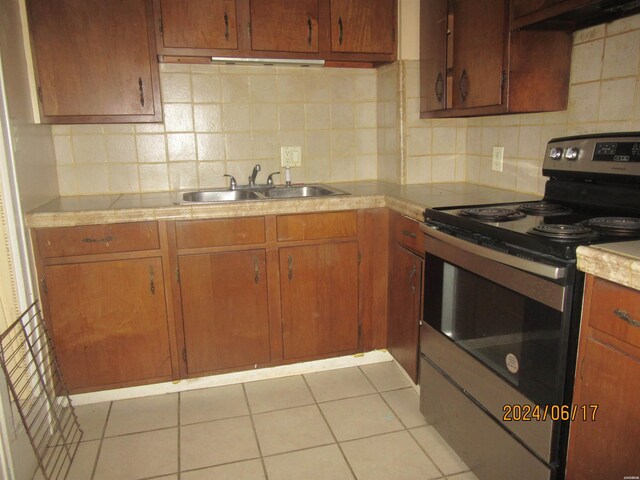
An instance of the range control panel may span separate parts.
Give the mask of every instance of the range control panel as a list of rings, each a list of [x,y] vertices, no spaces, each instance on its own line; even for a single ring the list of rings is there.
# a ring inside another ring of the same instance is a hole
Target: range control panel
[[[640,176],[640,133],[615,133],[613,134],[599,134],[559,138],[553,139],[548,143],[543,166],[544,175],[551,176],[554,172],[568,173],[573,172],[583,174],[606,174]]]

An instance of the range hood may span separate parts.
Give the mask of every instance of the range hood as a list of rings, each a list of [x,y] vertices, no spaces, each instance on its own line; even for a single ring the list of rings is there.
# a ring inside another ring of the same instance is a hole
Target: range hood
[[[321,67],[325,65],[325,60],[295,59],[280,59],[258,58],[236,57],[211,57],[211,64],[228,65],[233,65],[237,64],[252,65],[277,66],[289,66],[312,67]]]
[[[561,29],[572,31],[603,23],[607,23],[619,18],[640,13],[640,0],[607,0],[581,1],[568,1],[564,0],[553,4],[546,8],[541,9],[513,20],[511,28],[516,29],[522,28],[541,29]]]

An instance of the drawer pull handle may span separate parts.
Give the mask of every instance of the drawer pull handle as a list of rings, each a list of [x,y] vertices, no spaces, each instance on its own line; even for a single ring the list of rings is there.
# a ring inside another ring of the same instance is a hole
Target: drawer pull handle
[[[310,17],[308,17],[307,20],[308,34],[307,43],[309,47],[311,46],[313,38],[313,27],[312,22]]]
[[[229,17],[226,11],[225,10],[224,16],[225,34],[224,32],[225,41],[229,42]]]
[[[343,22],[341,17],[339,17],[338,25],[339,29],[339,45],[342,46],[343,42]]]
[[[408,231],[409,230],[403,229],[402,232],[403,235],[407,237],[414,238],[416,238],[417,237],[416,233]]]
[[[628,313],[623,310],[619,309],[615,309],[614,312],[615,315],[632,326],[635,327],[640,327],[640,321],[633,319]]]
[[[142,108],[145,104],[144,92],[143,81],[141,77],[140,76],[138,81],[139,93],[139,100]]]
[[[85,238],[82,239],[82,242],[87,243],[107,243],[116,240],[117,237],[116,237],[109,235],[108,236],[101,238],[93,238],[89,237]]]
[[[288,278],[290,282],[293,278],[293,260],[292,256],[289,256],[288,259]]]
[[[410,272],[409,277],[409,282],[412,294],[415,294],[416,290],[415,284],[414,283],[414,279],[416,275],[417,271],[417,267],[415,263],[414,263]]]
[[[442,103],[442,101],[444,90],[443,77],[441,72],[439,72],[438,75],[435,85],[435,92],[437,99],[439,103]]]

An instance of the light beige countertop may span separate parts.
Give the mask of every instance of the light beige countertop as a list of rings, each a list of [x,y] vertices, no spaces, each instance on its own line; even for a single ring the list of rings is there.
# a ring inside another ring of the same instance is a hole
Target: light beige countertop
[[[350,193],[351,195],[315,198],[279,199],[240,201],[213,203],[176,203],[176,192],[168,192],[141,194],[106,195],[59,197],[26,214],[27,227],[36,228],[116,223],[155,220],[203,219],[310,212],[345,210],[368,208],[387,207],[417,220],[423,220],[422,212],[427,207],[437,207],[532,201],[541,198],[534,195],[466,183],[453,183],[400,185],[374,181],[363,182],[333,183],[329,185]]]
[[[577,250],[577,265],[579,270],[634,289],[640,290],[640,240],[621,242],[602,244],[586,247],[579,247]]]

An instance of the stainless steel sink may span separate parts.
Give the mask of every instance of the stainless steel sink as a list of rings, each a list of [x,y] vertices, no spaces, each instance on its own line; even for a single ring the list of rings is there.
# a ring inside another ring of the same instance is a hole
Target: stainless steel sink
[[[349,195],[348,193],[329,186],[328,185],[298,185],[287,187],[283,186],[273,187],[261,187],[250,189],[239,189],[235,190],[221,189],[205,190],[186,192],[182,194],[180,203],[202,203],[225,202],[255,200],[285,199],[292,198],[311,198],[342,195]]]
[[[182,195],[182,201],[187,202],[207,203],[210,202],[224,202],[246,200],[256,200],[261,198],[256,191],[248,190],[211,190],[207,191],[197,191],[187,192]]]
[[[309,197],[321,197],[339,195],[348,195],[348,193],[342,191],[334,188],[322,185],[295,185],[297,186],[285,187],[277,187],[260,192],[266,198],[275,199]]]

